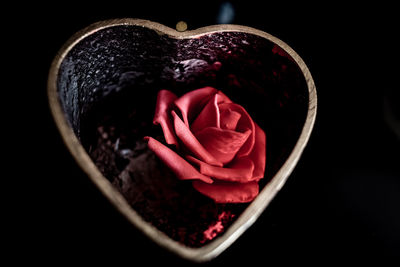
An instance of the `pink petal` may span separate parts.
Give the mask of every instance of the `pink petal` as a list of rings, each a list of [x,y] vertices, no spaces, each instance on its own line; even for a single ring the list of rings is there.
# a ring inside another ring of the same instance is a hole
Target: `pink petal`
[[[246,183],[238,183],[230,182],[216,181],[212,184],[208,184],[201,181],[193,181],[193,185],[196,190],[205,195],[213,199],[218,203],[243,203],[252,201],[258,194],[259,190],[258,182],[253,181]]]
[[[177,96],[171,92],[167,90],[161,90],[158,92],[156,105],[155,114],[153,121],[154,125],[160,124],[162,128],[164,135],[166,143],[171,144],[178,145],[178,142],[173,130],[173,127],[170,116],[170,110],[171,110],[175,100],[177,99]]]
[[[254,164],[249,158],[245,158],[235,159],[226,167],[218,167],[210,165],[197,159],[187,155],[187,159],[198,166],[200,169],[200,173],[212,177],[212,178],[225,181],[238,182],[242,183],[251,181],[253,177]]]
[[[212,96],[218,92],[215,88],[211,87],[206,87],[191,91],[185,94],[179,98],[175,100],[175,104],[181,112],[183,119],[184,123],[189,127],[189,122],[197,116]]]
[[[197,171],[194,167],[181,157],[173,151],[153,138],[151,137],[145,137],[144,139],[148,141],[148,145],[149,149],[153,151],[175,174],[179,179],[185,180],[198,179],[206,183],[213,183],[213,180],[211,178],[204,175]]]
[[[264,177],[266,161],[266,136],[263,130],[255,123],[255,144],[252,152],[250,153],[249,158],[254,162],[255,168],[253,174],[253,179],[259,179]]]
[[[213,127],[208,127],[196,133],[196,138],[209,153],[216,159],[224,164],[228,163],[234,158],[236,154],[246,142],[251,134],[251,130],[247,130],[243,133],[230,130],[226,130]]]
[[[224,110],[225,111],[220,114],[220,127],[223,129],[235,130],[238,122],[241,117],[241,114],[238,112],[233,111],[230,109]]]
[[[176,134],[178,137],[189,151],[189,152],[197,157],[201,160],[206,162],[212,165],[221,166],[223,164],[216,159],[209,153],[192,133],[188,127],[184,123],[174,111],[172,113],[174,120],[174,125]]]
[[[219,96],[219,100],[218,104],[227,103],[232,103],[232,102],[222,91],[218,91],[218,93],[217,93]]]
[[[246,142],[240,149],[237,154],[237,157],[245,156],[249,155],[253,148],[255,140],[255,126],[253,121],[250,116],[245,109],[241,106],[237,104],[233,103],[224,103],[219,105],[220,112],[222,113],[229,109],[236,112],[240,113],[241,115],[236,127],[236,131],[240,132],[244,132],[250,129],[252,134],[249,137]]]
[[[219,128],[220,126],[220,115],[218,105],[218,101],[220,97],[218,94],[215,94],[206,105],[194,121],[190,126],[190,128],[193,133],[206,127],[215,127]]]

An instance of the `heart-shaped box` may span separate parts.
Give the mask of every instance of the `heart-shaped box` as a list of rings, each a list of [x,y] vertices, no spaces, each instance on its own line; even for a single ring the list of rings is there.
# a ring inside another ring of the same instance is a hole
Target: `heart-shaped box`
[[[182,257],[195,261],[205,261],[216,257],[238,238],[257,218],[284,184],[296,165],[308,141],[315,121],[317,100],[315,86],[309,70],[299,55],[284,42],[269,34],[253,28],[235,25],[215,25],[191,31],[180,32],[151,21],[135,19],[117,19],[96,23],[77,33],[62,47],[52,63],[48,80],[48,94],[51,111],[66,145],[77,162],[103,194],[131,223],[157,243]],[[129,178],[145,180],[155,190],[147,192],[145,187],[123,189],[126,181],[116,163],[114,154],[118,152],[128,157],[147,150],[140,141],[149,129],[146,120],[151,120],[158,89],[167,88],[179,94],[208,85],[219,88],[236,102],[244,106],[267,135],[267,158],[265,178],[260,181],[260,193],[251,203],[234,207],[227,205],[217,206],[195,195],[191,200],[192,192],[183,197],[176,193],[173,202],[161,198],[173,194],[172,188],[180,187],[174,184],[168,188],[168,175],[158,171],[151,179],[144,177],[159,167],[151,156],[146,156],[146,160],[125,162],[122,168],[130,166],[139,178]],[[202,218],[208,220],[207,215],[220,220],[209,221],[206,239],[200,239],[192,233],[175,234],[182,228],[169,230],[179,224],[178,213],[185,214],[198,206],[209,210],[204,217],[182,218],[193,225],[202,225]],[[109,135],[115,132],[114,125],[105,132],[104,127],[92,122],[97,118],[107,116],[103,111],[124,110],[129,106],[130,112],[126,119],[135,118],[122,126],[130,130],[111,140]],[[120,149],[121,139],[132,138],[125,146],[137,147],[138,150]],[[166,217],[153,218],[159,212],[171,208],[172,212]],[[107,147],[112,149],[92,150],[97,143],[97,148]],[[141,193],[141,205],[134,199]],[[167,193],[156,194],[161,186]],[[90,133],[96,133],[97,138],[90,140]],[[158,200],[149,203],[145,197]]]

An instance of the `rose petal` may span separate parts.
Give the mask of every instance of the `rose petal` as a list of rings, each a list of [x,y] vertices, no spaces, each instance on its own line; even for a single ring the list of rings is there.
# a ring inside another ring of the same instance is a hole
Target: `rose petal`
[[[185,124],[189,127],[189,121],[196,117],[206,104],[212,96],[218,92],[215,88],[209,87],[205,87],[203,88],[188,92],[179,98],[175,100],[175,104],[181,112],[182,117]]]
[[[249,155],[253,148],[255,141],[255,134],[254,136],[255,127],[254,123],[250,116],[245,109],[241,106],[237,104],[233,103],[224,103],[219,105],[220,112],[222,113],[229,109],[233,111],[237,112],[241,114],[241,116],[237,124],[236,131],[240,132],[244,132],[249,129],[250,129],[252,133],[249,137],[246,142],[240,149],[237,153],[237,157],[240,157]]]
[[[253,181],[246,183],[236,183],[232,182],[216,181],[212,184],[208,184],[201,181],[193,181],[193,185],[196,190],[205,195],[213,199],[218,203],[243,203],[252,201],[258,194],[259,190],[258,182]]]
[[[213,180],[211,178],[204,175],[197,171],[194,167],[181,157],[173,151],[153,138],[151,137],[145,137],[144,139],[148,141],[148,145],[149,149],[153,151],[175,174],[179,179],[185,180],[198,179],[206,183],[213,183]]]
[[[171,144],[178,145],[178,142],[173,130],[173,127],[170,116],[170,111],[174,102],[178,98],[175,94],[167,90],[161,90],[158,92],[155,113],[153,121],[154,125],[160,124],[163,131],[166,143]]]
[[[219,100],[218,104],[227,103],[232,103],[232,102],[223,92],[218,90],[217,94],[219,95]]]
[[[234,158],[236,154],[241,148],[251,134],[251,130],[247,130],[247,131],[243,133],[230,130],[226,130],[213,127],[209,127],[200,131],[195,135],[197,139],[206,150],[216,159],[224,164],[228,163]]]
[[[233,111],[230,109],[226,109],[228,110],[224,110],[220,115],[220,126],[222,129],[235,130],[238,122],[241,117],[241,114],[238,112]]]
[[[206,162],[212,165],[219,166],[224,165],[219,161],[212,155],[209,153],[192,133],[188,127],[184,123],[174,111],[172,111],[174,121],[174,125],[176,134],[188,150],[191,153],[197,157],[201,160]]]
[[[255,123],[255,144],[253,149],[249,156],[249,158],[253,161],[255,166],[253,174],[253,179],[259,179],[264,177],[266,161],[266,136],[264,131]]]
[[[220,128],[220,115],[218,105],[219,98],[222,97],[217,94],[215,94],[206,105],[194,121],[190,126],[191,131],[194,133],[199,130],[203,129],[206,127],[215,127]]]
[[[216,179],[225,181],[238,182],[242,183],[251,181],[253,177],[254,163],[248,158],[243,158],[235,159],[226,167],[218,167],[210,165],[195,158],[190,156],[185,157],[191,162],[197,165],[200,169],[200,173]]]

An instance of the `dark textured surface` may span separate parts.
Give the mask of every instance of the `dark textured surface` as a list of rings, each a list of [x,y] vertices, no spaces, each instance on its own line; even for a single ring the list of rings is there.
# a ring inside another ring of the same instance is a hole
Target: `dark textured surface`
[[[133,30],[121,25],[118,30],[112,29],[102,30],[80,42],[64,60],[61,68],[58,86],[63,106],[75,132],[79,135],[81,118],[92,106],[92,104],[100,101],[106,96],[120,91],[127,87],[134,85],[139,87],[151,84],[159,85],[162,75],[168,75],[163,68],[168,68],[174,53],[174,47],[169,39],[159,36],[156,32],[137,27]],[[164,76],[164,80],[169,79]]]
[[[62,65],[58,83],[62,105],[72,126],[100,170],[124,196],[135,210],[145,219],[174,239],[187,245],[197,247],[203,245],[225,230],[240,214],[247,205],[217,205],[191,188],[190,183],[178,181],[148,149],[143,140],[143,136],[156,136],[163,141],[159,126],[152,126],[157,91],[165,87],[179,95],[204,86],[212,86],[221,90],[235,102],[245,107],[252,117],[267,133],[267,169],[265,178],[260,181],[261,188],[270,180],[287,158],[297,140],[303,125],[308,104],[307,89],[304,78],[296,64],[275,45],[264,39],[253,35],[234,32],[216,33],[192,39],[176,40],[136,26],[119,26],[102,30],[83,40],[67,55]],[[217,224],[221,225],[215,235],[208,234]]]

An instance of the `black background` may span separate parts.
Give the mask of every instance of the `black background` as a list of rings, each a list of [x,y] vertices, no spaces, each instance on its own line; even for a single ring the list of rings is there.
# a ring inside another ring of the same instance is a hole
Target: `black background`
[[[336,2],[315,5],[256,1],[231,1],[236,12],[232,23],[255,27],[271,34],[286,42],[301,56],[308,66],[316,84],[318,96],[317,120],[309,144],[293,173],[284,187],[254,225],[225,252],[206,266],[229,266],[226,264],[283,263],[294,260],[299,263],[314,263],[324,265],[329,262],[346,263],[361,263],[375,261],[397,263],[400,246],[400,138],[388,124],[385,103],[398,107],[400,103],[398,77],[399,71],[396,8],[382,2],[358,5]],[[160,263],[190,266],[189,262],[180,259],[155,245],[130,225],[102,196],[76,164],[63,144],[48,109],[46,86],[48,71],[53,58],[62,45],[72,34],[94,22],[105,19],[129,17],[153,20],[174,28],[177,21],[186,20],[190,29],[216,24],[221,1],[154,2],[150,1],[110,1],[106,3],[54,2],[45,5],[20,3],[18,8],[3,11],[16,15],[7,25],[4,42],[12,47],[4,49],[4,55],[12,56],[8,66],[12,85],[9,90],[17,95],[12,99],[11,120],[5,124],[22,148],[15,149],[15,142],[5,142],[13,144],[12,164],[13,176],[7,179],[17,182],[12,191],[14,199],[20,200],[9,217],[13,225],[9,247],[15,254],[12,259],[56,265],[66,262],[75,264],[86,263],[125,262],[128,266],[142,266],[153,263]]]

